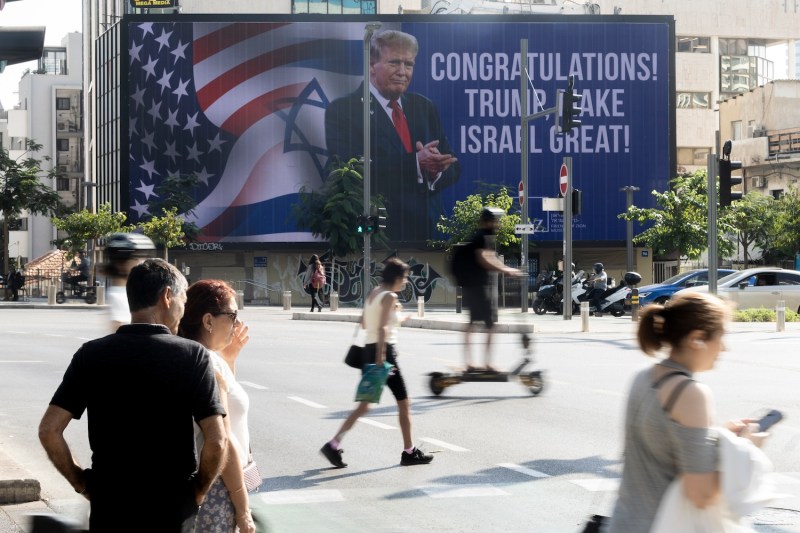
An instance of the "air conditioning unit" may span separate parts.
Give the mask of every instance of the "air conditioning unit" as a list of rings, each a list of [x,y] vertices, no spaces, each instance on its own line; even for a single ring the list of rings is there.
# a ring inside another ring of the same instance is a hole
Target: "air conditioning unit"
[[[64,173],[68,172],[68,166],[66,165],[58,165],[58,171]]]
[[[757,188],[763,188],[765,185],[765,178],[762,176],[758,176],[751,179],[752,187]]]
[[[752,136],[753,138],[766,137],[767,135],[767,130],[765,129],[754,129],[753,132]]]

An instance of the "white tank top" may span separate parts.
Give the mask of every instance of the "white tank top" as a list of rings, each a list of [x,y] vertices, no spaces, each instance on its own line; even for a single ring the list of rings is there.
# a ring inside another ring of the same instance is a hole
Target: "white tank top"
[[[378,294],[370,301],[366,305],[364,311],[364,323],[366,331],[366,344],[374,344],[378,342],[378,334],[380,327],[382,308],[382,302],[384,298],[392,292],[390,291],[385,291]],[[389,317],[389,321],[387,325],[387,334],[386,343],[391,344],[396,344],[397,339],[396,330],[399,323],[398,311],[394,310]]]

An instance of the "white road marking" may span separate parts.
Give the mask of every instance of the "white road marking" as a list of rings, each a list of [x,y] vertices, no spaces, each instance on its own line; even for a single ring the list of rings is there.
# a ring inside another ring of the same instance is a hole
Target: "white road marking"
[[[0,363],[12,363],[16,364],[21,363],[44,363],[44,361],[36,360],[0,360]]]
[[[240,384],[259,390],[268,390],[268,388],[264,386],[254,383],[247,381],[239,381]]]
[[[328,408],[325,406],[300,397],[294,396],[288,396],[288,398],[299,403],[306,405],[310,407],[319,409],[323,409]]]
[[[522,474],[537,478],[546,478],[551,476],[542,472],[538,471],[519,465],[512,463],[500,463],[496,465],[498,466],[515,471]]]
[[[507,496],[511,494],[492,485],[485,484],[479,485],[432,486],[420,487],[417,488],[433,499],[455,498],[481,497],[492,496]]]
[[[462,447],[444,442],[436,439],[430,438],[421,438],[420,440],[428,443],[451,451],[460,452],[469,452],[470,450]]]
[[[305,504],[312,503],[337,502],[346,501],[339,490],[283,490],[280,491],[260,493],[254,496],[259,499],[264,503],[268,505]]]
[[[568,480],[572,483],[592,492],[598,492],[615,491],[619,489],[620,478],[587,478],[585,479],[578,479]]]
[[[49,334],[45,333],[44,336],[53,337],[63,337],[66,335],[60,334]]]
[[[367,418],[359,418],[358,421],[376,427],[383,429],[392,430],[397,429],[396,427],[389,425]]]

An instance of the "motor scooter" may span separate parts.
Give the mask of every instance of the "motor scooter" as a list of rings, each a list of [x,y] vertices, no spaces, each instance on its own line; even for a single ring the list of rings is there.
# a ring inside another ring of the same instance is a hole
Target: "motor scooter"
[[[537,292],[537,296],[532,305],[533,311],[540,316],[550,311],[559,314],[563,314],[563,276],[558,276],[550,285],[542,285]],[[582,270],[573,274],[572,281],[573,292],[580,286],[583,280],[584,273]]]
[[[590,311],[596,313],[609,313],[616,317],[624,316],[626,309],[626,302],[630,296],[631,291],[629,286],[637,284],[641,282],[641,275],[635,272],[628,272],[624,274],[622,282],[617,286],[608,288],[603,294],[599,310],[592,306],[590,307]],[[591,301],[590,296],[591,294],[588,281],[584,283],[584,292],[579,296],[580,301]]]

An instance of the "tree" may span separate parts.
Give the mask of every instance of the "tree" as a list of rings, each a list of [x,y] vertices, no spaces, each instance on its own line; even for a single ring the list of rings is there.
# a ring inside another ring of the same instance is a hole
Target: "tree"
[[[770,228],[775,228],[776,201],[770,196],[754,192],[750,192],[730,207],[733,224],[737,232],[737,239],[744,252],[744,268],[748,268],[750,259],[750,247],[754,245],[759,247],[763,250],[770,249]]]
[[[184,239],[186,235],[183,229],[185,219],[177,214],[177,208],[173,207],[162,210],[163,216],[157,217],[153,217],[149,220],[140,224],[145,235],[152,239],[155,244],[164,246],[164,259],[168,260],[168,248],[184,244]]]
[[[477,230],[479,226],[480,215],[483,208],[489,206],[500,208],[507,213],[513,204],[513,198],[509,196],[506,188],[502,187],[499,192],[482,195],[476,194],[468,196],[465,200],[457,201],[450,217],[442,217],[437,224],[437,231],[449,236],[448,239],[428,242],[434,247],[443,248],[449,252],[452,246],[460,242],[469,240]],[[496,243],[498,252],[505,255],[518,252],[514,246],[519,244],[520,240],[514,233],[514,226],[520,223],[520,216],[516,214],[509,214],[501,219],[496,238]]]
[[[671,180],[671,188],[665,192],[651,191],[659,207],[653,208],[641,208],[633,205],[624,213],[620,214],[619,218],[635,221],[643,224],[650,223],[649,227],[634,237],[633,242],[651,247],[656,255],[665,255],[676,252],[679,258],[684,255],[691,259],[697,259],[708,247],[708,202],[706,170],[699,170],[691,174],[685,174]],[[726,236],[736,233],[731,212],[721,211],[717,221],[717,243],[719,255],[723,257],[732,255],[735,250],[734,242]]]
[[[184,175],[176,174],[165,177],[154,189],[158,199],[150,203],[150,208],[155,213],[164,213],[172,209],[177,213],[181,213],[185,216],[193,215],[197,203],[192,193],[197,187],[200,181],[195,174]],[[187,238],[192,241],[196,240],[201,231],[197,225],[184,219],[182,230]]]
[[[343,257],[360,251],[363,243],[362,236],[356,230],[357,216],[364,214],[363,190],[363,164],[354,158],[344,163],[335,163],[322,188],[318,191],[311,191],[304,187],[300,189],[299,202],[292,208],[299,228],[309,230],[316,237],[326,239],[334,256]],[[384,234],[379,233],[371,236],[376,245],[387,245]],[[376,196],[371,203],[378,207],[384,207],[382,198]]]
[[[24,210],[32,214],[54,214],[61,206],[58,193],[40,181],[42,177],[41,161],[31,157],[11,159],[7,150],[3,149],[0,152],[0,211],[3,217],[2,229],[3,253],[3,272],[8,272],[9,268],[8,248],[9,240],[9,224],[12,219],[19,218]],[[26,143],[26,154],[38,152],[43,146],[27,138]],[[56,169],[48,171],[45,177],[52,179],[57,175]],[[43,160],[48,161],[50,157],[44,156]]]
[[[782,259],[793,259],[800,248],[800,190],[791,185],[775,203],[776,207],[774,221],[770,231],[770,246],[763,249],[770,251],[771,258],[776,262]]]
[[[92,257],[92,273],[89,286],[93,286],[96,269],[96,252],[98,240],[113,233],[122,232],[128,232],[133,230],[133,226],[125,224],[128,215],[121,212],[112,212],[111,203],[105,203],[99,207],[97,213],[93,213],[85,209],[62,217],[56,217],[50,218],[55,228],[67,234],[67,237],[56,242],[60,249],[66,250],[74,254],[86,248],[88,243],[91,243]]]

